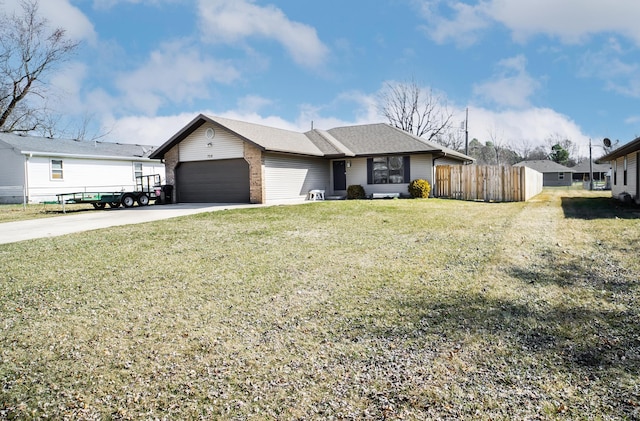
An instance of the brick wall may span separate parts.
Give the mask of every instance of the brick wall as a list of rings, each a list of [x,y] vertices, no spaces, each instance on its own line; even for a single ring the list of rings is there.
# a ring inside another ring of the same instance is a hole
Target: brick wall
[[[244,143],[244,157],[249,165],[250,198],[250,203],[259,204],[264,203],[263,169],[262,155],[262,151],[256,147],[246,142]]]
[[[176,185],[176,178],[175,176],[176,168],[179,162],[179,145],[176,145],[168,151],[164,156],[165,168],[165,183],[174,186],[174,192],[172,198],[175,204],[177,195],[175,190],[177,186]]]

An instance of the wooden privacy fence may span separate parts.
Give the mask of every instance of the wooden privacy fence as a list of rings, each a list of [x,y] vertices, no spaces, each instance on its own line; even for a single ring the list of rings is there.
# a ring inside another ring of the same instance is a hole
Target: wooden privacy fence
[[[434,195],[438,197],[474,201],[485,201],[502,202],[525,201],[542,191],[542,174],[527,167],[495,166],[480,166],[476,165],[452,166],[444,165],[436,167],[436,183]]]

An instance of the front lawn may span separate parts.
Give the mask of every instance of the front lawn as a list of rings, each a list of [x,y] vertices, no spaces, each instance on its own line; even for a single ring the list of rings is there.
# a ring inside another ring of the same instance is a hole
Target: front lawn
[[[38,204],[16,205],[0,204],[0,223],[26,220],[33,219],[45,218],[63,215],[63,208],[61,204]],[[64,211],[67,213],[74,213],[95,210],[91,204],[66,204]]]
[[[434,199],[320,202],[306,205],[226,211],[0,246],[0,381],[0,418],[113,419],[619,419],[640,417],[640,330],[638,276],[640,272],[638,215],[632,210],[615,206],[606,193],[548,190],[529,203],[488,204]]]

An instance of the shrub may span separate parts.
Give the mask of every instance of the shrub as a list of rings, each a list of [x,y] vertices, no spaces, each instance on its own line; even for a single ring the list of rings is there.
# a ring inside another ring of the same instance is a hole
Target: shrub
[[[347,198],[350,199],[364,199],[365,197],[365,192],[364,188],[360,185],[349,185],[347,189]]]
[[[411,182],[408,187],[408,190],[412,198],[428,198],[430,193],[431,187],[428,181],[421,179],[416,179]]]

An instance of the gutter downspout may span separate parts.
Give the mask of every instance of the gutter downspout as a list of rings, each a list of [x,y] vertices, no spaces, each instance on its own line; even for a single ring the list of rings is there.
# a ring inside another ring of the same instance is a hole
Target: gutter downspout
[[[432,174],[433,186],[432,190],[434,193],[434,197],[440,197],[435,195],[439,195],[441,193],[437,191],[436,166],[436,165],[435,161],[446,156],[446,153],[441,152],[439,156],[434,156],[432,160]]]
[[[28,166],[29,160],[32,156],[32,154],[28,154],[30,155],[25,155],[24,173],[23,188],[23,209],[26,210],[26,206],[28,199],[28,188],[29,184],[28,179],[29,181],[28,174]]]

